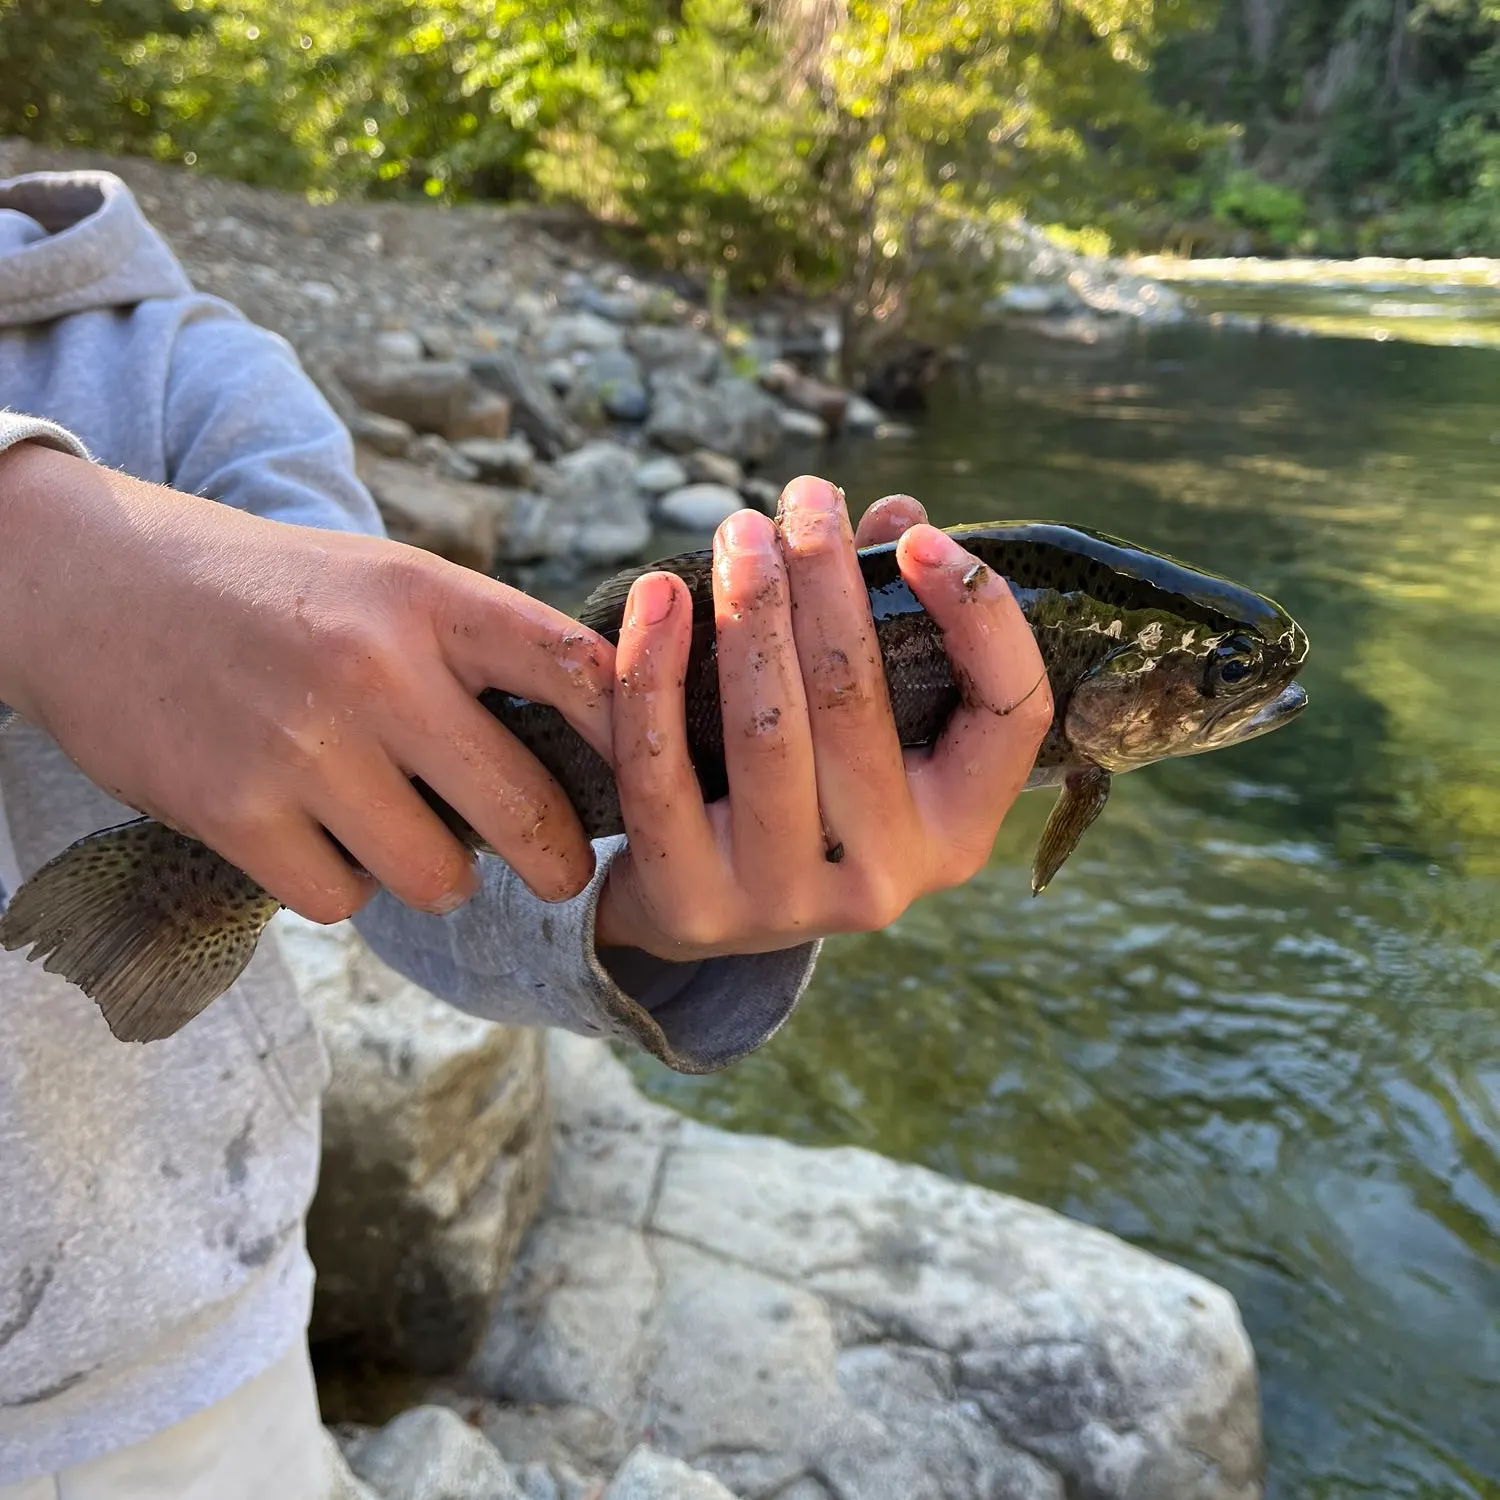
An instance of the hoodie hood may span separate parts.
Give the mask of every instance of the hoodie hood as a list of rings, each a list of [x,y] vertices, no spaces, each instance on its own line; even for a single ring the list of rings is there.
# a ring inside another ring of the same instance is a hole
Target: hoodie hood
[[[125,183],[112,173],[102,172],[40,172],[0,181],[0,328],[39,323],[87,310],[128,307],[150,298],[174,298],[192,294],[191,283],[164,240],[148,223]]]

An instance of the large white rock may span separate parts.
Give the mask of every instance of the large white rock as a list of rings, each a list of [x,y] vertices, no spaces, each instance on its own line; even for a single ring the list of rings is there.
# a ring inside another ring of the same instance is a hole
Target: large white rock
[[[697,483],[681,487],[662,496],[658,503],[658,521],[663,525],[690,531],[712,532],[729,516],[747,507],[737,489],[715,483]]]
[[[347,1456],[351,1470],[384,1500],[528,1500],[492,1444],[448,1408],[423,1405],[404,1412],[383,1427],[352,1445]]]
[[[548,1200],[515,1269],[486,1344],[466,1379],[498,1401],[480,1419],[511,1460],[569,1461],[592,1473],[614,1471],[640,1442],[712,1473],[739,1497],[796,1495],[799,1500],[1064,1500],[1064,1496],[1252,1500],[1259,1494],[1261,1455],[1255,1361],[1232,1298],[1218,1287],[1105,1234],[1029,1204],[853,1149],[815,1150],[699,1126],[644,1100],[603,1044],[556,1034],[549,1045],[557,1125]]]
[[[603,1500],[736,1500],[735,1496],[713,1477],[648,1447],[642,1446],[637,1448],[615,1476],[603,1496]]]
[[[321,1181],[308,1221],[309,1250],[317,1270],[312,1337],[415,1370],[437,1373],[460,1367],[480,1343],[522,1235],[533,1219],[545,1186],[550,1137],[541,1037],[535,1030],[494,1025],[451,1008],[387,968],[344,925],[324,929],[283,912],[276,928],[329,1054],[332,1077],[324,1101]]]

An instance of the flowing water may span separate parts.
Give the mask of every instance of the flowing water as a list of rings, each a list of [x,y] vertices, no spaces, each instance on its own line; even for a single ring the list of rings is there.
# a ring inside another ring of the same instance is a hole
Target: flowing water
[[[941,393],[911,439],[807,454],[803,466],[841,480],[855,505],[896,489],[918,494],[939,522],[1042,517],[1092,525],[1231,574],[1282,601],[1311,634],[1310,710],[1289,729],[1247,746],[1118,778],[1110,807],[1047,894],[1030,899],[1026,870],[1052,794],[1027,793],[1009,818],[989,869],[966,888],[924,902],[883,934],[831,942],[802,1008],[777,1038],[738,1068],[701,1080],[636,1063],[650,1091],[717,1123],[813,1143],[855,1143],[1047,1204],[1209,1275],[1236,1295],[1261,1361],[1271,1497],[1500,1497],[1500,394],[1500,350],[1354,338],[1258,336],[1192,325],[1082,347],[999,333]]]

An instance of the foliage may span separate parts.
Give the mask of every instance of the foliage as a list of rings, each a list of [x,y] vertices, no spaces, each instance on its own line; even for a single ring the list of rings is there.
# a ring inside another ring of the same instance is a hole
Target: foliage
[[[1295,6],[1263,0],[1222,0],[1215,23],[1203,32],[1166,39],[1153,79],[1158,96],[1237,129],[1235,151],[1206,157],[1197,183],[1205,196],[1228,191],[1244,171],[1302,194],[1319,249],[1407,254],[1494,253],[1500,248],[1500,0],[1300,0]]]
[[[1297,241],[1306,219],[1306,205],[1300,193],[1281,184],[1265,181],[1250,170],[1241,169],[1231,173],[1212,194],[1211,205],[1214,217],[1226,223],[1264,232],[1278,246],[1290,246]]]
[[[27,75],[45,57],[46,96],[0,115],[0,125],[55,139],[140,149],[241,179],[320,192],[565,197],[642,234],[669,263],[727,276],[738,289],[790,284],[840,296],[852,347],[910,325],[972,315],[973,298],[994,286],[991,228],[1020,209],[1081,233],[1158,196],[1173,167],[1191,162],[1192,128],[1149,93],[1149,61],[1161,37],[1190,23],[1199,0],[788,0],[770,7],[751,0],[436,0],[415,7],[385,0],[73,0],[73,20],[36,20],[6,39],[8,73]],[[81,38],[77,69],[68,74],[69,48]]]

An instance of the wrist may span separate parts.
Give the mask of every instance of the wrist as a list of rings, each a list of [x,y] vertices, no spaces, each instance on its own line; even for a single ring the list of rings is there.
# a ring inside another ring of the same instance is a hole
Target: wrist
[[[0,700],[24,717],[35,718],[36,704],[30,677],[45,659],[46,627],[39,617],[48,605],[48,574],[55,576],[59,558],[70,539],[63,534],[69,507],[64,502],[64,493],[79,484],[74,471],[91,469],[88,462],[40,442],[24,439],[0,452]]]

